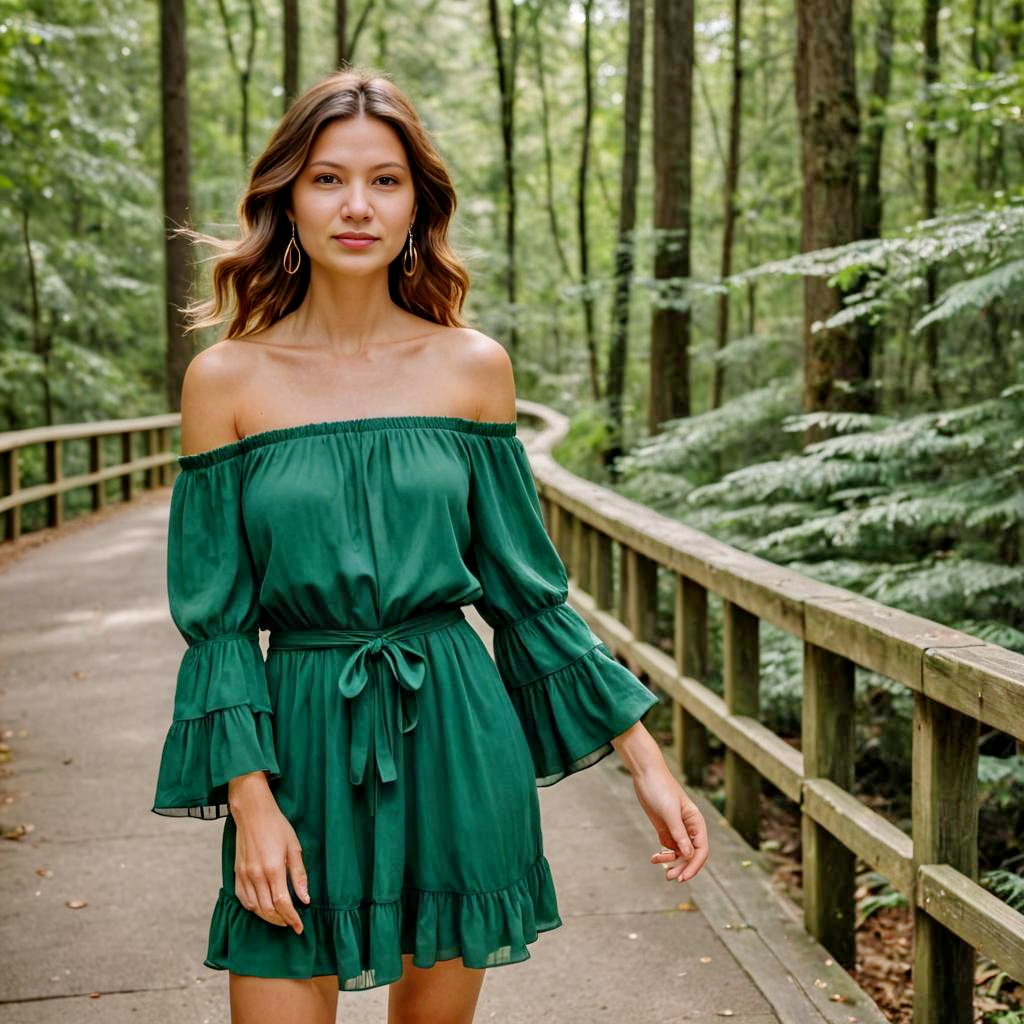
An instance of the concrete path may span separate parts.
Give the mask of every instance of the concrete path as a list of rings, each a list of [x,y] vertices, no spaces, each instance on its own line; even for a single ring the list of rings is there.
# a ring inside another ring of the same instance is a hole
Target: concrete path
[[[0,1019],[8,1024],[142,1024],[221,1024],[228,1021],[227,974],[202,966],[209,916],[219,884],[219,843],[223,821],[161,818],[149,810],[162,739],[170,719],[175,672],[184,645],[168,615],[164,579],[168,487],[45,535],[30,536],[0,553],[0,728],[9,751],[0,753],[0,832],[11,837],[0,843]],[[694,881],[666,883],[662,869],[647,860],[658,844],[617,755],[540,792],[545,840],[565,926],[539,935],[526,962],[488,970],[475,1021],[566,1024],[627,1019],[633,1024],[736,1020],[751,1024],[794,1021],[879,1024],[884,1019],[771,895],[764,879],[739,864],[745,848],[697,793],[712,832],[712,858]],[[385,1024],[387,987],[340,995],[338,1021]],[[835,991],[848,993],[843,1004],[828,999]],[[485,638],[488,628],[467,608]]]

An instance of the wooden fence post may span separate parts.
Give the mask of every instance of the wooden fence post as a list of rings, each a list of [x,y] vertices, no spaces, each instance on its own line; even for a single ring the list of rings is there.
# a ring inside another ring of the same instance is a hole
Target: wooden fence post
[[[729,713],[755,718],[759,717],[759,618],[731,601],[723,599],[724,699]],[[755,850],[759,845],[760,798],[762,781],[759,771],[727,746],[724,765],[726,818]]]
[[[854,664],[846,658],[805,641],[804,652],[802,727],[802,745],[805,778],[823,778],[850,792],[854,782]],[[855,963],[855,915],[854,892],[856,855],[805,812],[801,815],[803,895],[805,927],[843,967],[852,968]]]
[[[48,482],[57,483],[63,478],[63,442],[59,439],[53,439],[45,442],[46,478]],[[48,514],[47,518],[48,526],[53,527],[60,527],[64,520],[64,492],[57,492],[47,497]]]
[[[104,439],[102,435],[94,435],[89,438],[90,466],[90,472],[100,472],[103,467],[103,456],[102,443]],[[106,504],[106,480],[100,480],[90,486],[92,511],[102,509]]]
[[[947,864],[977,882],[978,806],[977,781],[979,722],[916,691],[914,697],[912,773],[913,850],[915,878],[919,864]],[[913,1024],[969,1024],[973,1019],[973,998],[975,963],[974,949],[916,905],[914,909]]]
[[[705,587],[676,572],[674,602],[674,647],[677,666],[681,674],[700,681],[706,681],[708,660],[707,592]],[[687,783],[697,786],[703,786],[709,751],[707,728],[676,701],[673,708],[673,753]]]
[[[20,488],[20,464],[19,459],[20,449],[15,447],[3,453],[0,461],[3,471],[3,487],[2,494],[7,495],[12,495]],[[15,505],[6,511],[6,541],[17,540],[21,534],[21,505]]]

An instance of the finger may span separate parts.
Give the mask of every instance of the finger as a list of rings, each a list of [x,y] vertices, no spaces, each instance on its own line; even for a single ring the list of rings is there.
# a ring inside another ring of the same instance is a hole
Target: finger
[[[673,826],[673,839],[676,849],[681,857],[688,860],[693,857],[694,849],[691,840],[681,819],[678,824]]]
[[[297,843],[293,848],[289,848],[287,863],[291,878],[293,888],[301,899],[308,904],[310,900],[308,888],[308,876],[301,855],[301,847]]]
[[[244,907],[251,912],[255,912],[257,908],[257,903],[255,895],[251,885],[246,877],[236,872],[235,881],[235,888],[236,896]]]
[[[297,934],[301,934],[302,928],[302,921],[294,907],[288,889],[285,871],[282,869],[271,878],[270,885],[274,907],[277,912],[287,925],[293,928]]]
[[[693,877],[701,868],[708,858],[709,854],[709,847],[705,844],[703,847],[699,847],[693,860],[687,866],[685,870],[687,879]]]
[[[269,882],[265,875],[253,880],[254,888],[256,892],[260,915],[271,924],[284,924],[274,905],[274,901]]]

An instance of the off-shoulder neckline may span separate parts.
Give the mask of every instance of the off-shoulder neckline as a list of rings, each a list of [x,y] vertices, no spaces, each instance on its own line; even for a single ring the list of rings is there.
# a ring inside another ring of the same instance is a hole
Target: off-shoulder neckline
[[[421,429],[453,430],[467,434],[512,437],[516,436],[517,422],[480,421],[463,417],[443,415],[409,414],[405,415],[383,416],[316,421],[284,427],[272,428],[250,434],[238,440],[204,451],[176,457],[182,470],[210,465],[261,447],[304,437],[328,434],[338,434],[390,429],[398,430]]]

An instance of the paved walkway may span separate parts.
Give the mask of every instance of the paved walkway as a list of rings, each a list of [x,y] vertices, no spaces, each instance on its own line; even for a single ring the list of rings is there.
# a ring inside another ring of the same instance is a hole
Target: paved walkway
[[[227,974],[203,967],[208,919],[219,884],[220,822],[162,818],[149,811],[160,747],[170,717],[175,671],[184,644],[169,618],[164,583],[168,487],[55,532],[23,539],[13,556],[0,549],[0,722],[10,754],[0,755],[0,831],[32,826],[23,836],[0,844],[0,1018],[8,1024],[126,1024],[223,1024],[228,1021]],[[711,806],[696,795],[712,830],[712,857],[697,878],[681,885],[664,881],[663,869],[647,860],[659,846],[616,753],[599,764],[540,792],[545,840],[565,926],[540,935],[527,962],[489,969],[480,999],[476,1022],[570,1024],[628,1019],[632,1024],[735,1020],[749,1024],[882,1022],[880,1014],[770,896],[765,880],[739,864],[744,850]],[[384,1024],[387,988],[340,995],[338,1021]],[[829,1002],[838,989],[857,1003]],[[484,636],[488,628],[467,608]]]

